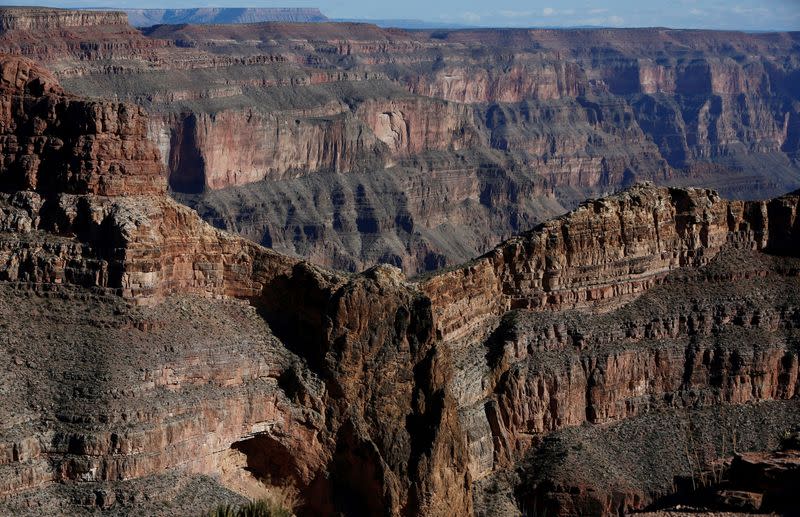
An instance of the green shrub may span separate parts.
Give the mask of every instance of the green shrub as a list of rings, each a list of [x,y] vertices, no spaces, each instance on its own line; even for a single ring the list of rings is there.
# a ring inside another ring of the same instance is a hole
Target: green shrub
[[[238,507],[230,505],[220,505],[210,513],[210,517],[291,517],[293,512],[275,501],[270,499],[260,499]]]

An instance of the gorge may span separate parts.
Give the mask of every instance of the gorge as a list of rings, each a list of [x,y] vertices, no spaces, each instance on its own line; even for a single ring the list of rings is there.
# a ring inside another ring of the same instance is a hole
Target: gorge
[[[798,167],[798,33],[752,34],[657,29],[404,31],[359,24],[273,24],[131,27],[121,13],[2,8],[0,17],[0,358],[0,514],[197,515],[259,495],[263,483],[297,491],[297,515],[620,515],[701,501],[710,508],[786,513],[800,477],[800,340],[800,199]]]

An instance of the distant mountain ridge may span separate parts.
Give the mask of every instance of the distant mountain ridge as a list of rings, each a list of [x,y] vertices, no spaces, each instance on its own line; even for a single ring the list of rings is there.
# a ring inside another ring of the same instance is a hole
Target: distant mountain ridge
[[[190,8],[188,9],[123,9],[127,13],[130,25],[137,27],[143,27],[161,24],[226,24],[255,23],[272,21],[283,22],[319,22],[328,21],[327,17],[316,8]]]
[[[345,23],[363,23],[372,24],[382,28],[397,28],[411,30],[438,29],[448,29],[455,30],[459,29],[478,28],[476,25],[471,25],[455,23],[430,21],[422,19],[384,19],[362,18],[334,18],[330,21]]]

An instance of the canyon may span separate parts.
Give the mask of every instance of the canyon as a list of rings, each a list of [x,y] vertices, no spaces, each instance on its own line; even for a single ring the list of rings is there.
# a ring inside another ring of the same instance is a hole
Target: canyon
[[[663,29],[531,30],[401,30],[354,23],[265,23],[218,25],[160,25],[137,31],[124,22],[124,13],[81,12],[81,24],[75,24],[68,11],[0,9],[0,51],[37,60],[49,69],[69,93],[136,103],[148,112],[148,136],[158,147],[172,196],[198,211],[207,222],[283,253],[352,273],[382,262],[395,265],[411,276],[456,265],[491,249],[496,243],[577,206],[582,199],[610,194],[643,180],[674,187],[703,186],[735,199],[766,199],[800,188],[797,160],[800,142],[798,33],[747,34],[731,32]]]
[[[57,73],[26,57],[0,54],[0,357],[0,513],[20,515],[133,514],[197,515],[225,502],[236,504],[262,493],[263,485],[290,485],[300,498],[297,515],[584,515],[656,510],[697,495],[699,483],[733,507],[782,512],[790,504],[769,476],[797,480],[797,443],[782,439],[800,429],[798,328],[800,324],[800,191],[765,200],[729,200],[710,188],[668,187],[639,182],[616,194],[578,203],[570,212],[534,225],[464,263],[411,279],[396,265],[378,264],[356,274],[337,271],[268,248],[205,223],[197,212],[170,197],[171,174],[146,110],[134,102],[81,97],[64,88]],[[428,156],[428,173],[456,195],[462,178],[448,179],[437,166],[481,135],[459,126],[470,109],[416,97],[381,101],[383,113],[372,119],[372,101],[361,101],[340,127],[374,124],[380,151],[374,158],[410,156],[452,134],[446,154]],[[426,131],[409,130],[405,115],[420,103]],[[385,191],[374,202],[387,203]]]

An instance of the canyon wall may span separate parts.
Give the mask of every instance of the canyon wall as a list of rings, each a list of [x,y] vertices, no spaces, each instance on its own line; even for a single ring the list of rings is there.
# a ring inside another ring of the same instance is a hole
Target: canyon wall
[[[54,110],[54,125],[66,134],[108,137],[105,146],[91,147],[93,163],[111,163],[133,143],[117,136],[130,135],[151,161],[137,170],[157,190],[139,189],[139,183],[125,182],[124,167],[113,168],[114,183],[128,192],[96,190],[94,182],[49,181],[46,174],[59,178],[59,169],[37,170],[38,183],[10,183],[0,198],[0,282],[5,353],[14,355],[16,372],[3,371],[0,489],[5,510],[23,514],[33,507],[59,508],[65,502],[51,493],[62,483],[78,491],[66,504],[141,511],[143,500],[170,502],[157,492],[164,475],[200,480],[215,476],[204,502],[210,509],[219,497],[261,493],[264,478],[287,484],[302,494],[306,514],[338,512],[404,514],[471,513],[469,478],[455,408],[448,392],[449,358],[434,336],[429,303],[392,268],[379,267],[351,279],[294,260],[207,226],[194,212],[166,197],[159,156],[148,142],[142,118],[97,126],[93,113],[139,109],[125,104],[102,104],[66,96],[54,81],[45,92],[32,89],[51,78],[26,59],[2,56],[3,104],[69,105],[94,109]],[[26,110],[3,122],[12,137],[25,140],[34,111]],[[30,318],[20,319],[13,310],[28,310]],[[45,375],[36,374],[38,361],[47,365]],[[179,509],[197,514],[197,506]]]
[[[698,189],[656,189],[646,186],[632,188],[617,198],[588,201],[564,217],[549,221],[538,228],[508,241],[466,267],[443,273],[422,284],[422,288],[440,309],[437,319],[443,338],[448,339],[453,331],[466,334],[475,323],[515,308],[558,310],[587,306],[635,295],[658,283],[669,271],[685,266],[697,267],[707,264],[723,247],[732,246],[744,249],[788,251],[797,227],[798,195],[790,195],[767,202],[724,201],[713,191]]]
[[[26,31],[31,31],[73,28],[78,27],[83,27],[115,25],[128,26],[127,16],[123,12],[103,11],[90,11],[44,8],[25,7],[26,8],[3,9],[0,13],[0,32],[21,30]]]
[[[47,30],[46,44],[30,29],[26,12],[7,8],[3,12],[20,27],[0,34],[0,50],[39,59],[50,66],[68,90],[95,97],[129,100],[148,109],[150,134],[159,147],[172,192],[217,226],[323,265],[355,271],[385,261],[412,275],[454,264],[489,250],[493,243],[576,206],[583,198],[608,194],[643,180],[667,186],[703,186],[737,199],[769,198],[800,187],[797,164],[798,140],[796,33],[754,34],[657,29],[408,31],[358,24],[325,23],[156,26],[141,33],[118,23]],[[341,199],[344,213],[388,213],[381,224],[340,224],[332,217]],[[463,186],[448,193],[449,207],[429,217],[443,176]],[[368,190],[381,190],[406,206],[398,211],[369,199]],[[302,203],[306,217],[294,217]],[[329,201],[327,191],[342,190]]]
[[[381,163],[385,150],[377,138],[367,131],[363,123],[337,105],[318,110],[314,110],[288,118],[283,116],[271,116],[252,111],[228,111],[217,114],[191,114],[173,115],[151,126],[153,133],[164,135],[164,155],[168,160],[170,187],[180,192],[196,192],[246,184],[267,179],[274,181],[303,175],[310,168],[320,171],[333,173],[353,171]]]
[[[8,281],[67,283],[121,289],[125,297],[142,298],[179,291],[194,291],[217,295],[252,295],[259,292],[258,273],[246,250],[256,250],[254,245],[234,242],[227,236],[202,224],[194,212],[166,198],[166,186],[158,151],[147,139],[147,119],[142,109],[128,104],[82,100],[65,94],[51,75],[26,59],[4,56],[0,62],[0,95],[3,108],[3,162],[0,171],[8,206],[2,227],[26,235],[24,247],[15,240],[5,242],[3,277]],[[41,231],[74,237],[74,242],[52,247]],[[289,264],[275,255],[277,263]]]
[[[0,173],[5,189],[34,190],[82,194],[117,195],[122,194],[159,194],[165,192],[157,152],[146,140],[147,119],[142,108],[116,103],[78,101],[64,94],[51,74],[29,61],[4,57],[0,86],[3,97],[2,116],[4,121],[2,141],[4,159]],[[67,127],[62,124],[63,119],[75,121]]]
[[[319,262],[361,266],[339,248],[418,270],[444,267],[448,256],[467,256],[510,230],[531,229],[464,265],[410,283],[398,268],[382,264],[355,275],[336,273],[212,228],[191,210],[166,196],[173,162],[172,130],[158,124],[204,120],[183,133],[191,151],[176,157],[245,170],[250,157],[229,157],[208,147],[227,133],[228,149],[260,142],[235,133],[245,98],[228,99],[230,106],[188,102],[172,112],[152,100],[153,115],[133,103],[77,98],[58,85],[67,67],[51,73],[25,57],[0,57],[0,178],[0,346],[9,363],[0,370],[0,510],[16,514],[92,511],[193,514],[222,502],[260,495],[260,480],[289,483],[300,496],[299,514],[469,515],[487,513],[486,500],[502,505],[510,516],[547,508],[548,514],[624,513],[644,509],[676,493],[675,482],[731,455],[716,445],[696,460],[665,437],[648,448],[634,448],[644,431],[655,435],[653,418],[688,426],[709,412],[730,413],[735,453],[774,447],[772,436],[798,424],[798,194],[763,201],[727,201],[711,189],[637,185],[619,194],[585,202],[570,213],[538,224],[533,214],[554,213],[584,185],[601,190],[642,177],[635,164],[650,163],[663,182],[682,175],[640,141],[633,108],[610,96],[541,100],[489,107],[426,98],[395,89],[390,99],[375,93],[386,79],[293,86],[286,105],[305,110],[340,99],[341,115],[307,115],[298,136],[327,125],[344,140],[327,154],[305,138],[305,157],[345,162],[344,141],[359,142],[387,169],[290,172],[292,151],[284,150],[262,197],[240,187],[220,190],[218,201],[259,207],[237,220],[252,239],[302,244]],[[373,28],[323,27],[319,31],[354,31],[360,37],[326,47],[320,56],[366,54],[372,63],[409,66],[424,57],[419,41]],[[530,175],[523,164],[548,146],[543,136],[525,151],[501,149],[553,124],[565,136],[549,140],[557,151],[579,146],[570,162],[606,158],[606,173]],[[619,478],[567,470],[597,448],[612,425],[640,436],[618,454]],[[236,177],[187,166],[186,175],[221,184]],[[102,88],[126,75],[87,73],[86,88]],[[711,441],[724,441],[726,428],[698,425]],[[613,139],[621,157],[614,165],[602,151]],[[561,461],[548,460],[554,443],[567,444]],[[273,120],[253,109],[254,125],[268,125]],[[620,37],[617,31],[589,32],[588,38]],[[455,32],[452,44],[467,45],[469,34]],[[393,53],[399,48],[418,50],[398,61]],[[508,31],[504,45],[530,34]],[[182,56],[198,56],[187,38]],[[430,35],[434,42],[449,40],[451,33]],[[589,123],[592,131],[562,129]],[[149,88],[144,72],[133,80]],[[534,32],[545,44],[553,34]]]

